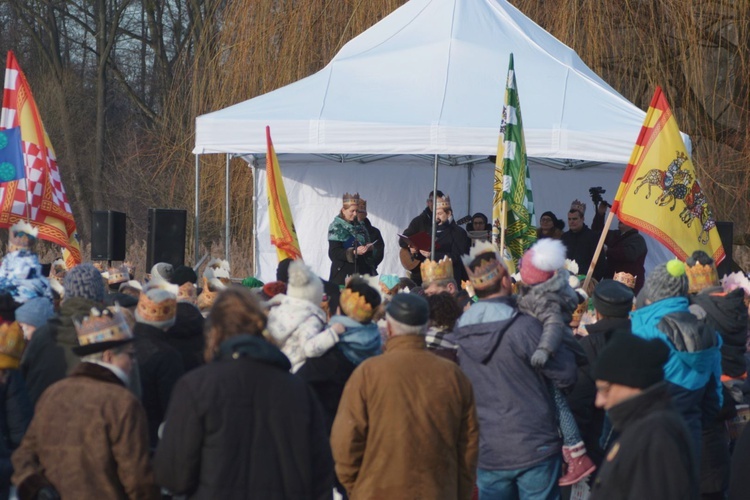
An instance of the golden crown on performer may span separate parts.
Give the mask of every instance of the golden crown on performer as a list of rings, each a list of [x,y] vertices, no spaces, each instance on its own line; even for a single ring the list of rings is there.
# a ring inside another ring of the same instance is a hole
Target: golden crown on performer
[[[586,204],[577,199],[571,203],[570,210],[576,210],[580,212],[581,216],[585,215],[586,208]]]
[[[345,193],[343,196],[343,204],[344,206],[352,204],[357,205],[358,205],[360,198],[359,194],[357,193],[353,194]]]
[[[186,282],[178,287],[177,300],[179,302],[188,302],[192,304],[197,304],[197,292],[196,288],[194,284],[190,282]]]
[[[367,213],[367,201],[363,199],[360,198],[358,202],[358,212],[365,213]]]
[[[462,256],[462,260],[467,272],[470,281],[475,290],[484,290],[493,286],[499,282],[505,273],[505,266],[493,243],[485,241],[479,241],[471,249],[469,255]],[[472,271],[469,266],[478,256],[482,256],[481,264]]]
[[[114,310],[108,309],[99,310],[98,308],[92,308],[89,316],[85,317],[80,321],[75,321],[75,325],[78,338],[79,345],[83,346],[105,342],[125,340],[132,338],[132,334],[125,317],[119,306],[115,305]]]
[[[110,268],[108,272],[108,285],[114,285],[122,283],[128,281],[130,277],[128,269],[124,266],[121,266],[117,268]]]
[[[202,313],[208,311],[212,306],[216,298],[219,294],[221,290],[225,289],[227,287],[218,279],[214,278],[210,280],[203,276],[203,288],[200,295],[198,295],[196,304]]]
[[[444,256],[441,260],[435,261],[428,259],[421,263],[420,268],[423,284],[427,284],[433,282],[442,280],[453,279],[454,277],[452,260],[448,256]]]
[[[342,312],[352,319],[361,323],[365,323],[370,321],[374,315],[374,311],[371,304],[366,301],[365,297],[354,291],[349,288],[345,288],[341,293],[339,302]]]
[[[693,266],[685,265],[685,272],[688,278],[689,288],[688,293],[692,294],[697,293],[709,287],[718,285],[719,281],[717,269],[713,263],[704,265],[697,262]]]
[[[635,287],[637,277],[629,273],[623,272],[618,272],[613,275],[613,280],[620,282],[632,289],[636,288]]]
[[[450,196],[446,195],[442,197],[438,197],[436,201],[436,208],[441,209],[451,209],[451,205]]]
[[[9,233],[8,253],[9,252],[25,249],[29,249],[35,242],[38,236],[38,230],[39,229],[22,220],[11,226]]]

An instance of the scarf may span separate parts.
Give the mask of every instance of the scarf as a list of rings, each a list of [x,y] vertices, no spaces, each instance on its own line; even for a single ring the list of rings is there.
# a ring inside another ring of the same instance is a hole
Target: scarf
[[[365,245],[368,241],[369,237],[365,226],[357,220],[350,223],[345,220],[338,214],[329,226],[328,231],[328,241],[344,242],[346,247],[353,247],[355,241],[360,245]]]

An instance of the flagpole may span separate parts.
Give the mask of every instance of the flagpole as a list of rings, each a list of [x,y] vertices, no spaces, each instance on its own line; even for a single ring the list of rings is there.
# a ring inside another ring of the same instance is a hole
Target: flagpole
[[[610,227],[614,218],[614,211],[610,211],[605,223],[589,268],[582,288],[588,295],[588,289],[594,270],[602,249]]]
[[[431,248],[430,259],[434,261],[435,259],[435,250],[436,228],[436,217],[435,217],[437,202],[438,169],[438,156],[436,153],[434,160],[433,192],[433,197],[432,195],[433,203],[432,214],[431,237]]]

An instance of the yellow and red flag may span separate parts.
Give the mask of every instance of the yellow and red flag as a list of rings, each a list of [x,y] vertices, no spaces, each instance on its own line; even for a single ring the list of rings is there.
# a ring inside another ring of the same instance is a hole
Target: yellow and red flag
[[[270,127],[266,126],[267,141],[266,176],[271,242],[276,248],[279,263],[286,258],[297,259],[302,258],[296,231],[293,221],[292,215],[280,170],[278,160],[271,140]]]
[[[20,127],[26,178],[0,184],[0,227],[9,227],[21,220],[26,220],[39,229],[39,238],[64,246],[67,267],[71,268],[81,262],[80,244],[75,222],[59,172],[54,151],[43,124],[29,85],[12,51],[8,51],[7,58],[0,129]]]
[[[659,241],[683,261],[696,250],[702,250],[712,257],[717,265],[726,257],[716,226],[716,222],[704,192],[701,188],[693,165],[681,136],[678,125],[661,88],[657,88],[648,110],[645,120],[617,193],[612,209],[621,221],[650,235]]]

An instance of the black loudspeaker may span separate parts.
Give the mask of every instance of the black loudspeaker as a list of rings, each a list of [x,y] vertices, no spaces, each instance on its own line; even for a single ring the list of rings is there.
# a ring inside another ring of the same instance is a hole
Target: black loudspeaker
[[[153,265],[160,262],[166,262],[176,267],[184,264],[187,214],[186,210],[148,208],[147,268],[148,273]]]
[[[124,261],[126,254],[126,214],[121,212],[111,211],[93,211],[92,216],[91,245],[91,259],[97,261]]]
[[[716,225],[725,253],[726,257],[717,267],[717,271],[720,278],[732,272],[733,252],[733,222],[721,221],[717,221]]]

